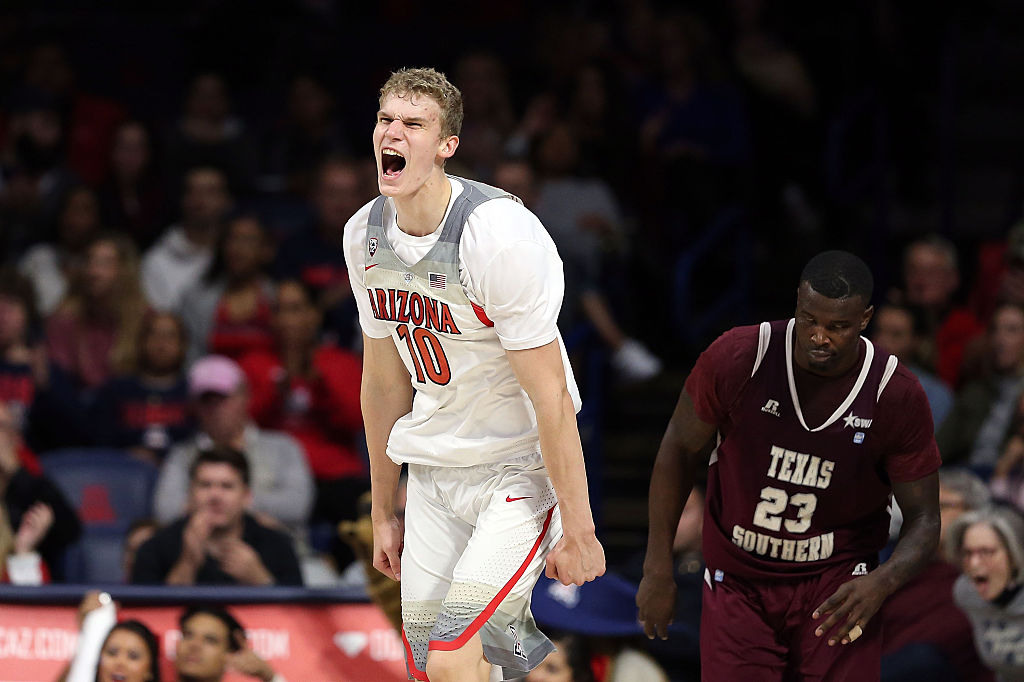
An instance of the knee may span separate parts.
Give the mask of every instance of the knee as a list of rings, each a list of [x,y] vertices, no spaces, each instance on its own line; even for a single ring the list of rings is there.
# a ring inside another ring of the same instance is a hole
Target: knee
[[[425,673],[431,682],[448,682],[457,680],[460,670],[460,665],[459,656],[453,655],[457,652],[435,651],[431,651],[428,656]]]
[[[429,653],[425,671],[430,682],[461,682],[465,680],[478,680],[487,681],[490,667],[484,659],[463,648],[455,651],[442,651],[434,650]]]

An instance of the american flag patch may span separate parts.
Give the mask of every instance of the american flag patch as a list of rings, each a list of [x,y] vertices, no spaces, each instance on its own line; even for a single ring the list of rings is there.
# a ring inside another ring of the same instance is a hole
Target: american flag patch
[[[437,273],[429,273],[429,286],[434,288],[441,289],[446,289],[446,275]]]

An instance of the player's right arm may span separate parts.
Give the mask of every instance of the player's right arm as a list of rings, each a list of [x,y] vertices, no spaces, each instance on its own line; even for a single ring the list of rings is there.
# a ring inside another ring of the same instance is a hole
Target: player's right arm
[[[396,421],[411,411],[413,394],[410,376],[399,354],[386,323],[375,318],[368,302],[368,294],[365,282],[367,243],[366,224],[372,201],[359,210],[347,223],[344,232],[344,252],[350,283],[357,305],[363,336],[363,365],[361,381],[360,400],[369,457],[371,486],[371,517],[374,535],[374,567],[392,579],[399,580],[403,529],[395,511],[400,469],[387,455],[387,442]]]
[[[396,421],[411,410],[413,391],[408,373],[391,338],[373,338],[364,334],[363,369],[361,385],[361,403],[369,456],[372,504],[371,509],[374,537],[374,567],[392,579],[400,580],[400,556],[402,547],[403,529],[396,513],[395,506],[401,467],[390,459],[386,452],[388,438]]]
[[[684,505],[691,492],[696,474],[707,461],[708,447],[717,430],[715,426],[704,422],[697,415],[689,393],[683,389],[660,445],[653,469],[649,491],[649,532],[642,579],[636,598],[640,620],[648,637],[667,638],[674,611],[676,590],[674,577],[673,540]]]
[[[702,353],[687,379],[661,443],[654,465],[649,493],[649,530],[643,577],[637,596],[640,619],[648,636],[666,638],[674,610],[676,593],[672,547],[678,522],[698,471],[706,465],[718,427],[750,378],[759,342],[759,326],[736,327],[723,334]]]

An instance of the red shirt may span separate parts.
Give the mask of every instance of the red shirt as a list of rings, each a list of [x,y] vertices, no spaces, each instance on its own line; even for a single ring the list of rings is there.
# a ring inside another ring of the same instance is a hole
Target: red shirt
[[[762,363],[752,378],[758,343],[758,327],[741,327],[725,333],[702,354],[685,385],[700,420],[718,426],[721,440],[710,468],[703,538],[705,560],[711,568],[759,578],[816,574],[839,562],[870,560],[885,544],[889,520],[886,509],[892,481],[913,481],[935,472],[940,465],[927,398],[914,375],[897,364],[879,398],[878,391],[889,372],[887,354],[876,353],[869,360],[867,341],[860,341],[860,359],[846,375],[828,380],[802,370],[793,362],[793,380],[798,401],[793,401],[788,370],[787,322],[776,322]],[[841,413],[827,423],[842,405]]]
[[[315,477],[322,480],[365,476],[364,460],[357,450],[356,439],[363,427],[360,405],[361,359],[356,354],[331,346],[322,346],[314,352],[311,377],[288,377],[277,353],[262,351],[249,353],[239,361],[248,378],[251,390],[251,414],[261,427],[285,431],[297,439],[303,447]]]
[[[960,376],[965,350],[970,342],[984,333],[985,327],[967,308],[954,308],[946,317],[936,331],[935,341],[937,354],[936,367],[939,376],[948,386],[959,387]]]
[[[97,388],[108,380],[112,375],[111,353],[117,340],[117,325],[114,321],[91,320],[69,312],[56,312],[47,320],[46,329],[47,352],[54,363],[74,376],[86,388]]]
[[[209,353],[223,355],[236,359],[240,358],[250,351],[269,350],[273,349],[274,343],[271,327],[272,315],[270,302],[265,296],[260,298],[255,311],[249,317],[242,319],[233,319],[223,296],[217,306],[207,346]]]

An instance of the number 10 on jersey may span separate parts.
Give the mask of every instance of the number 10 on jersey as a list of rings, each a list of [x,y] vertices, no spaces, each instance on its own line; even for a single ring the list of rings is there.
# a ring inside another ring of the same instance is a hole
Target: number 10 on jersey
[[[396,331],[399,337],[406,342],[417,382],[425,384],[428,379],[433,383],[440,385],[447,385],[451,379],[451,372],[449,364],[439,339],[430,330],[420,327],[415,327],[410,331],[409,326],[403,323],[397,325]]]

